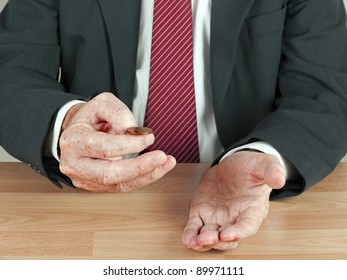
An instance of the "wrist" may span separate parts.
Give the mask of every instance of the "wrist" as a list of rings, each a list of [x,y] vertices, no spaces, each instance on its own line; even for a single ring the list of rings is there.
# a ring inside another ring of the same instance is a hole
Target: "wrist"
[[[74,105],[79,104],[83,104],[87,102],[80,100],[72,100],[68,102],[65,105],[59,109],[53,121],[52,122],[52,129],[47,138],[45,143],[47,151],[58,161],[60,160],[59,157],[59,139],[61,134],[63,121],[66,116],[67,113]],[[71,115],[72,115],[73,111],[70,111]],[[68,121],[68,118],[65,120]]]
[[[72,120],[75,115],[80,108],[86,104],[84,103],[80,103],[73,105],[67,112],[63,120],[60,133],[61,133],[68,127]]]

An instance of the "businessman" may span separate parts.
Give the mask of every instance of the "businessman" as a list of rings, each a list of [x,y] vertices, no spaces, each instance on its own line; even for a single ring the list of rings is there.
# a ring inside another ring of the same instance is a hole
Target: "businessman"
[[[130,0],[126,1],[94,0],[10,0],[0,16],[0,144],[12,155],[25,162],[58,186],[62,183],[91,191],[127,192],[146,185],[162,177],[179,162],[213,162],[212,166],[202,179],[192,200],[188,221],[182,235],[183,245],[198,251],[214,249],[227,250],[235,248],[244,239],[256,233],[268,211],[269,199],[298,195],[330,173],[346,152],[347,126],[347,40],[345,12],[342,0],[214,0],[196,1]],[[127,129],[135,126],[150,126],[155,134],[129,135]]]

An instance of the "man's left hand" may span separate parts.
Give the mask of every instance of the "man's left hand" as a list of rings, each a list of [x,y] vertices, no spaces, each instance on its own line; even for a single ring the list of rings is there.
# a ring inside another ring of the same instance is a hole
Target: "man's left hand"
[[[192,200],[189,218],[183,233],[182,238],[183,243],[187,248],[191,248],[198,251],[206,251],[211,249],[228,250],[236,248],[241,241],[255,234],[258,230],[264,219],[267,215],[269,206],[269,196],[272,189],[284,187],[285,181],[285,170],[278,160],[275,156],[253,151],[240,151],[229,156],[213,167],[207,172],[200,183]]]

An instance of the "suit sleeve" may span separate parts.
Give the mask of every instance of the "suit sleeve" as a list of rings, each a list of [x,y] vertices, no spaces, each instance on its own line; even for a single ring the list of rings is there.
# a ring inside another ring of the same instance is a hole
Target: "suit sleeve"
[[[288,196],[297,195],[316,183],[332,172],[346,152],[347,138],[347,46],[346,15],[343,0],[288,0],[286,16],[282,41],[282,55],[279,70],[276,104],[275,110],[264,118],[250,134],[234,145],[260,140],[270,143],[280,153],[293,164],[299,173],[299,177],[287,182],[284,189],[273,191],[272,198],[278,198]]]
[[[12,155],[32,167],[38,172],[46,176],[59,185],[56,180],[68,183],[66,179],[59,171],[58,163],[51,157],[45,157],[44,143],[50,129],[52,120],[58,109],[68,101],[82,98],[65,92],[64,87],[57,81],[60,64],[59,30],[58,21],[58,9],[59,1],[51,0],[10,0],[0,15],[0,144]]]
[[[254,137],[267,141],[275,146],[281,154],[291,161],[300,173],[301,178],[293,182],[288,182],[285,188],[277,193],[273,193],[274,197],[283,195],[298,194],[313,185],[332,172],[346,152],[347,136],[347,47],[346,14],[342,0],[306,0],[293,0],[288,2],[287,13],[283,38],[282,58],[280,68],[278,86],[280,95],[276,102],[277,110],[261,123],[254,132]]]

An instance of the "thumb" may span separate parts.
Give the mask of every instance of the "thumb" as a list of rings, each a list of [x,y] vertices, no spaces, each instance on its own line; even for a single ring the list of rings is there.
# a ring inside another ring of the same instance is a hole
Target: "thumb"
[[[268,154],[258,154],[258,162],[256,166],[256,173],[259,178],[263,178],[265,184],[266,184],[271,188],[275,189],[279,189],[283,187],[285,184],[286,176],[286,172],[285,168],[280,162],[276,156]]]
[[[286,179],[285,181],[286,175],[285,168],[278,162],[270,162],[266,167],[264,170],[264,175],[265,182],[269,187],[274,189],[278,189],[282,188],[285,184]]]
[[[89,109],[94,112],[90,115],[94,115],[96,119],[93,121],[98,122],[105,122],[109,124],[112,128],[116,134],[122,134],[125,132],[126,128],[136,126],[135,118],[133,114],[128,107],[113,94],[108,92],[103,92],[98,95],[89,101],[86,105],[90,105]]]

